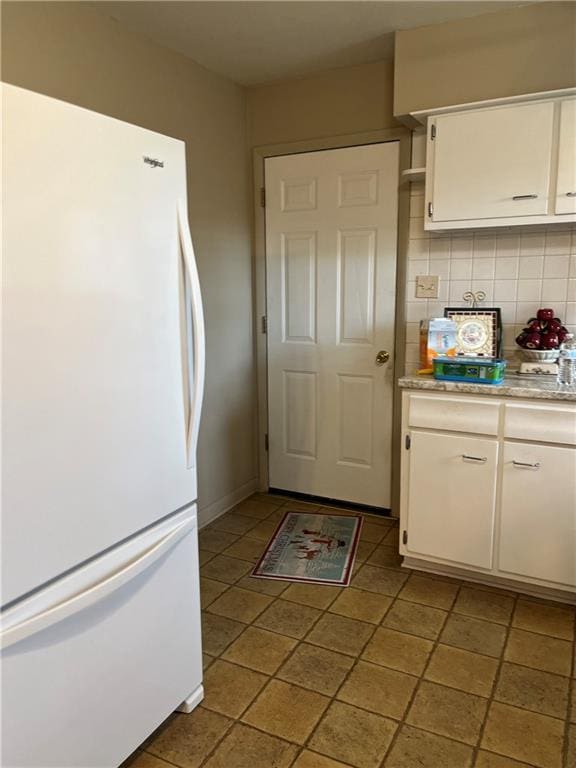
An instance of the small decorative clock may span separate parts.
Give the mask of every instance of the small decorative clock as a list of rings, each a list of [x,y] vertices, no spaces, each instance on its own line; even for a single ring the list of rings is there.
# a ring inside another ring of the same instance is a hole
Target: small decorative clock
[[[502,333],[500,308],[445,308],[444,315],[454,321],[457,327],[456,334],[456,345],[457,355],[491,357],[499,357],[501,352],[501,343]]]

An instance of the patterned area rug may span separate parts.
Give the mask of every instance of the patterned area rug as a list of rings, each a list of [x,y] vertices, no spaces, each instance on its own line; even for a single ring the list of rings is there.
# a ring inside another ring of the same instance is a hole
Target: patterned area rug
[[[362,515],[314,514],[302,512],[288,511],[278,526],[263,555],[253,571],[252,576],[262,578],[345,586],[349,584],[359,539],[362,522]]]

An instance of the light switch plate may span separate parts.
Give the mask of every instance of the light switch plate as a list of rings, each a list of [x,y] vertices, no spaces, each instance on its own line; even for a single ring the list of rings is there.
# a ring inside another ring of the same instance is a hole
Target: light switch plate
[[[415,294],[416,298],[438,298],[439,277],[435,275],[421,275],[416,277],[415,286]]]

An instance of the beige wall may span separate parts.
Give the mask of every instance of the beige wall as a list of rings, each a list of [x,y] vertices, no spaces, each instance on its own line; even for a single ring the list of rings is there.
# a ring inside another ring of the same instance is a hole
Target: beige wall
[[[399,116],[418,110],[494,98],[568,87],[576,85],[576,2],[536,4],[462,20],[400,32],[396,34],[395,65],[394,114]]]
[[[198,258],[207,326],[207,381],[199,450],[199,476],[200,504],[205,520],[222,498],[244,488],[256,477],[254,425],[255,411],[254,357],[253,353],[250,212],[248,198],[248,170],[245,129],[245,101],[242,89],[187,59],[135,35],[81,3],[19,3],[2,4],[2,78],[8,82],[71,102],[185,140],[187,148],[190,220]]]
[[[393,63],[389,61],[380,61],[375,63],[331,70],[318,74],[270,83],[247,89],[248,113],[248,135],[251,146],[257,146],[367,132],[397,125],[392,114],[393,82]]]

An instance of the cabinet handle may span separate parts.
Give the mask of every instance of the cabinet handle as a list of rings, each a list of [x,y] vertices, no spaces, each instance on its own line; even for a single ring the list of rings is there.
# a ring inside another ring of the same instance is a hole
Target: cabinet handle
[[[487,457],[479,457],[463,454],[461,458],[465,461],[471,461],[475,462],[484,463],[487,461]]]
[[[541,466],[539,462],[533,463],[520,462],[513,459],[512,464],[516,467],[521,468],[538,470]]]
[[[512,197],[512,200],[516,201],[534,199],[538,198],[538,194],[527,194],[523,195],[516,195]]]
[[[572,192],[567,192],[566,195],[568,197],[576,197],[576,191],[570,191]]]

